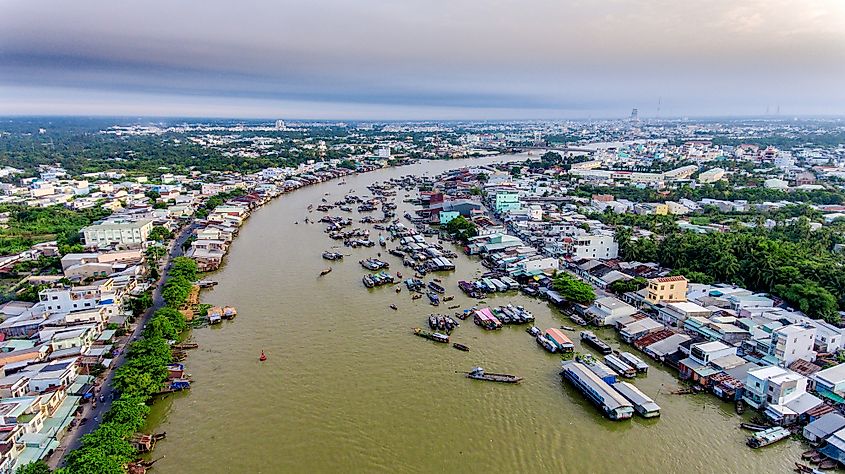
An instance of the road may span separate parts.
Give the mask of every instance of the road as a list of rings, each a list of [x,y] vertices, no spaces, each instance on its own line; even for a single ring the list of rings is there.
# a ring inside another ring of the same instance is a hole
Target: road
[[[138,321],[132,333],[126,338],[119,354],[104,374],[104,378],[96,384],[95,392],[96,408],[93,402],[81,405],[84,411],[76,419],[87,418],[88,422],[70,429],[68,433],[62,440],[60,445],[47,461],[51,468],[55,468],[63,463],[66,454],[79,447],[81,437],[97,428],[103,416],[111,408],[111,385],[115,370],[124,363],[127,348],[129,343],[139,338],[145,325],[156,311],[164,306],[162,291],[173,259],[183,255],[183,245],[191,235],[197,224],[192,223],[182,229],[177,237],[171,244],[168,251],[162,272],[162,276],[158,281],[153,292],[153,305],[145,311]],[[99,400],[103,395],[103,402]]]

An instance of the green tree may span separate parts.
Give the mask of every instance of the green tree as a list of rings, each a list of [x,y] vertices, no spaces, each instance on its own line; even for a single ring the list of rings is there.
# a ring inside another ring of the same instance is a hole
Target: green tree
[[[609,286],[608,284],[608,289],[613,292],[620,295],[629,292],[635,292],[640,290],[648,285],[648,281],[644,278],[640,277],[630,279],[613,281]]]
[[[477,226],[472,222],[462,216],[458,216],[447,223],[446,228],[448,232],[460,240],[465,242],[470,238],[478,235]]]
[[[841,320],[837,310],[837,302],[834,296],[827,290],[812,282],[805,282],[786,285],[780,285],[775,288],[775,292],[791,304],[796,306],[810,317],[820,318],[832,323],[837,323]]]
[[[110,409],[104,416],[104,421],[113,423],[124,426],[131,432],[137,431],[143,427],[146,419],[150,411],[150,407],[145,403],[143,398],[139,397],[129,397],[125,396],[113,402]]]
[[[21,466],[16,470],[16,474],[50,474],[51,471],[48,465],[41,460],[30,462]]]
[[[559,293],[568,301],[586,305],[592,303],[596,297],[594,290],[590,285],[566,273],[561,272],[553,279],[553,288]]]

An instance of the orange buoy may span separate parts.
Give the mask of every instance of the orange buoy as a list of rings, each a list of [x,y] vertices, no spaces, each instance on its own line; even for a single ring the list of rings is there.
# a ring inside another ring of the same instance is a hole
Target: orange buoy
[[[267,358],[263,350],[262,349],[259,359],[261,361],[265,361]]]

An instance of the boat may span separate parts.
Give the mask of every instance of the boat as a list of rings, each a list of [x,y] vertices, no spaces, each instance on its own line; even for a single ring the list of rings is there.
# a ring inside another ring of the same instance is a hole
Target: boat
[[[586,326],[588,322],[584,319],[576,315],[570,315],[570,319],[575,323],[578,325],[582,326]]]
[[[575,331],[577,329],[575,328],[570,326],[566,326],[562,325],[561,324],[560,329],[571,331]]]
[[[814,457],[818,455],[819,454],[815,449],[811,449],[802,453],[802,459],[806,460]]]
[[[535,326],[531,326],[531,327],[526,328],[526,332],[530,334],[531,336],[535,337],[540,336],[542,332],[539,328]]]
[[[209,288],[214,286],[218,284],[218,282],[217,281],[209,280],[201,280],[196,283],[202,288]]]
[[[237,315],[237,309],[231,306],[225,306],[223,309],[222,318],[225,319],[229,320],[234,319]]]
[[[557,349],[556,345],[548,338],[544,334],[540,334],[535,337],[538,344],[542,347],[547,351],[551,353],[556,353]]]
[[[446,302],[452,301],[454,299],[454,295],[448,295],[443,297],[443,301]]]
[[[604,362],[613,370],[623,377],[630,378],[636,377],[636,370],[620,358],[612,354],[610,354],[605,356]]]
[[[267,357],[262,349],[259,359],[259,361],[266,361]]]
[[[416,300],[422,298],[422,295],[418,293],[412,295],[412,300]]]
[[[769,426],[751,423],[745,422],[744,422],[740,424],[740,428],[752,431],[759,432],[766,430],[770,428]]]
[[[755,449],[764,447],[785,439],[791,435],[790,431],[785,428],[778,426],[776,426],[759,432],[747,438],[746,444],[750,447]]]
[[[650,398],[633,385],[627,382],[621,381],[611,386],[626,399],[632,403],[635,411],[645,418],[660,417],[660,407]]]
[[[461,351],[467,352],[470,350],[469,347],[463,344],[457,343],[453,343],[453,348],[454,348]]]
[[[322,258],[333,261],[336,260],[340,260],[344,257],[343,256],[342,254],[337,252],[326,251],[322,253]]]
[[[172,348],[175,349],[179,350],[192,349],[198,348],[200,346],[196,343],[178,343],[180,344],[176,344],[172,345]]]
[[[395,304],[391,304],[389,307],[394,310],[398,310],[398,308]]]
[[[217,324],[222,322],[222,316],[223,310],[219,307],[212,307],[208,309],[207,316],[210,324]]]
[[[440,304],[439,298],[437,294],[433,292],[427,292],[426,295],[429,299],[430,300],[430,304],[436,306]]]
[[[413,328],[414,335],[436,342],[443,343],[449,343],[449,336],[441,333],[435,332],[429,332],[424,330],[420,328]]]
[[[451,305],[453,306],[449,306],[448,309],[456,309],[460,308],[460,305]]]
[[[740,398],[738,401],[737,399],[735,406],[735,410],[738,415],[742,415],[744,412],[744,402]]]
[[[319,275],[320,277],[324,276],[328,274],[332,271],[332,267],[325,269],[321,271]]]
[[[441,294],[445,293],[445,288],[433,281],[432,281],[427,284],[428,288],[437,293]]]
[[[837,461],[836,461],[832,459],[828,459],[819,463],[819,469],[824,470],[835,469],[837,466]]]
[[[648,372],[649,366],[643,361],[640,358],[629,352],[621,352],[616,355],[626,363],[635,369],[640,374],[644,374]]]
[[[581,340],[598,351],[604,355],[611,354],[612,350],[610,346],[596,336],[590,331],[581,331],[580,336]]]
[[[617,421],[632,418],[634,411],[634,406],[608,383],[597,375],[589,368],[580,362],[574,361],[564,361],[562,367],[561,377],[573,384],[587,399],[600,408],[602,412],[612,420]]]
[[[503,383],[510,383],[512,384],[520,382],[523,378],[515,375],[494,373],[486,373],[482,367],[474,367],[470,372],[464,372],[466,377],[471,379],[487,381]]]

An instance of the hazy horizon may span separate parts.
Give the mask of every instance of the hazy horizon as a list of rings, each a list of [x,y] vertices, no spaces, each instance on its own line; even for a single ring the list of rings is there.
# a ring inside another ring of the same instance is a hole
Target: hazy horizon
[[[841,85],[845,64],[845,2],[833,0],[780,0],[714,1],[695,5],[667,0],[611,0],[599,3],[576,0],[511,1],[441,0],[393,2],[386,0],[290,2],[153,1],[126,5],[96,0],[82,3],[6,1],[0,22],[0,116],[91,116],[331,120],[489,120],[608,119],[625,117],[636,107],[641,118],[842,117],[845,113],[845,89]]]

